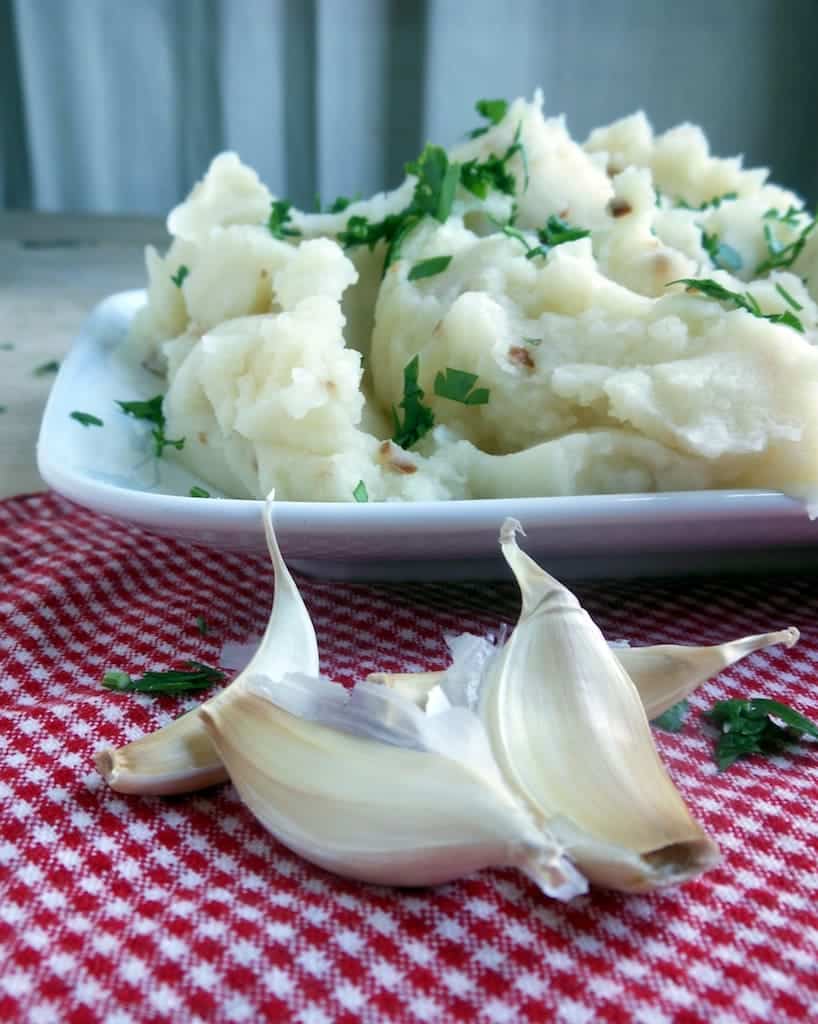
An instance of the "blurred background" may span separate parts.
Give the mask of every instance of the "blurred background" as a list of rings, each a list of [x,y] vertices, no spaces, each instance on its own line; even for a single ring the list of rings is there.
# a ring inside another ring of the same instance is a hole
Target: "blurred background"
[[[746,164],[770,166],[774,178],[813,201],[818,195],[818,142],[814,114],[818,90],[818,65],[813,52],[818,29],[817,0],[510,0],[64,0],[0,0],[0,207],[51,211],[163,214],[186,193],[216,152],[230,147],[255,166],[273,191],[311,209],[318,194],[328,203],[336,194],[370,193],[399,183],[403,166],[429,140],[450,145],[477,122],[472,107],[478,97],[511,97],[544,88],[547,113],[564,113],[574,137],[583,139],[591,128],[643,107],[658,131],[688,119],[702,125],[718,155],[744,154]]]

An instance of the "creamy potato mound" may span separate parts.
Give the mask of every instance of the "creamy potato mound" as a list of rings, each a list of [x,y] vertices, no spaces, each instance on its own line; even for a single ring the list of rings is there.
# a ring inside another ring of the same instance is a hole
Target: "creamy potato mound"
[[[203,180],[167,219],[173,242],[165,255],[147,248],[148,300],[132,325],[126,354],[165,376],[167,433],[186,442],[173,456],[226,495],[326,501],[429,500],[729,488],[771,488],[813,500],[818,489],[818,231],[799,197],[767,182],[767,172],[711,155],[702,130],[685,124],[657,137],[641,112],[594,131],[582,145],[571,138],[562,118],[544,118],[540,94],[493,110],[485,129],[448,153],[429,147],[398,189],[321,214],[306,214],[277,199],[232,152],[216,156]]]

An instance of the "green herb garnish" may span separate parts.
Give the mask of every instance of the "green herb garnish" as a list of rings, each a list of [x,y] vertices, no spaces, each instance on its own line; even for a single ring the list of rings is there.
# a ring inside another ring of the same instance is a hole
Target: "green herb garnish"
[[[764,236],[768,251],[768,258],[758,265],[755,271],[755,275],[761,275],[775,269],[783,269],[790,268],[801,253],[810,235],[815,228],[818,221],[811,219],[801,231],[795,240],[785,245],[778,240],[773,233],[769,223],[764,224]],[[792,227],[798,227],[797,217],[800,212],[791,208],[783,216],[775,210],[770,210],[763,216],[768,220],[774,220]]]
[[[764,314],[754,296],[748,292],[743,293],[733,292],[712,279],[679,279],[668,284],[685,284],[688,291],[696,291],[708,297],[724,302],[730,302],[737,308],[743,309],[755,316],[773,323],[786,325],[802,333],[804,330],[802,322],[790,311],[776,314]]]
[[[434,391],[435,395],[466,405],[482,405],[488,403],[490,395],[489,389],[485,388],[472,389],[478,379],[478,375],[447,367],[444,373],[438,371],[434,383]]]
[[[161,457],[166,447],[173,447],[178,450],[182,450],[186,438],[176,439],[168,439],[165,435],[165,418],[162,408],[163,396],[160,394],[149,400],[123,401],[116,401],[125,414],[129,415],[136,419],[146,421],[154,425],[151,434],[154,444],[155,457]]]
[[[419,367],[419,355],[415,355],[404,369],[404,395],[399,407],[405,411],[402,424],[396,407],[392,407],[394,430],[392,439],[394,443],[407,450],[420,440],[434,426],[434,412],[422,403],[426,393],[418,385]]]
[[[407,173],[417,175],[418,179],[410,208],[415,214],[432,216],[442,224],[447,220],[451,212],[459,175],[459,165],[449,163],[447,152],[439,146],[427,145],[416,161],[406,165]]]
[[[177,288],[181,288],[184,281],[190,272],[188,267],[185,265],[180,265],[175,275],[171,275],[171,279]]]
[[[223,682],[226,676],[222,671],[195,661],[190,660],[186,662],[187,670],[179,670],[149,671],[139,678],[134,678],[120,670],[107,671],[103,676],[102,685],[109,689],[121,692],[136,692],[141,693],[175,695],[207,689],[217,683]]]
[[[753,754],[776,755],[804,734],[818,739],[818,725],[783,703],[765,698],[719,700],[705,715],[720,731],[715,753],[716,762],[720,770],[726,770],[740,757]],[[784,723],[780,725],[774,719]]]
[[[3,414],[7,413],[7,406],[5,405],[0,405],[0,415]]]
[[[587,237],[591,234],[590,230],[573,226],[563,221],[558,217],[552,214],[543,228],[537,230],[536,235],[541,245],[532,246],[523,233],[513,226],[513,219],[503,226],[494,221],[503,233],[521,243],[526,248],[526,258],[531,259],[540,256],[546,256],[549,250],[559,245],[578,240]]]
[[[15,347],[14,343],[9,341],[4,342],[0,343],[0,350],[5,351],[12,351]]]
[[[208,634],[209,630],[208,624],[204,616],[200,615],[196,617],[196,624],[199,632],[202,636],[206,636]]]
[[[197,485],[190,487],[189,496],[195,498],[210,498],[211,496],[209,492],[203,488]]]
[[[676,200],[675,205],[676,208],[701,211],[711,208],[718,208],[723,201],[736,200],[739,195],[735,192],[729,192],[721,195],[715,196],[698,206],[691,205],[685,200],[681,198]]]
[[[291,218],[292,203],[286,200],[273,200],[271,206],[271,211],[267,223],[268,229],[273,237],[283,240],[287,237],[293,237],[300,236],[301,232],[297,229],[289,225]]]
[[[52,360],[39,365],[33,370],[33,374],[38,377],[46,376],[57,373],[60,366],[59,362],[55,360]]]
[[[503,99],[481,99],[476,102],[475,107],[478,114],[487,120],[490,124],[473,129],[468,135],[469,138],[476,138],[481,136],[487,132],[491,126],[499,124],[506,115],[508,108],[508,102]]]
[[[329,207],[327,213],[334,214],[342,212],[354,201],[346,196],[338,196]]]
[[[406,165],[406,172],[418,177],[410,204],[400,213],[390,215],[378,222],[371,222],[367,217],[360,215],[351,216],[338,236],[338,240],[345,248],[366,245],[372,250],[381,241],[387,243],[383,271],[399,258],[402,245],[406,238],[425,216],[431,216],[442,223],[450,216],[460,169],[457,164],[450,164],[446,152],[440,147],[427,145],[416,161]]]
[[[408,274],[408,280],[413,281],[429,277],[434,276],[446,270],[452,259],[452,255],[443,255],[445,256],[434,257],[415,263],[411,268]]]
[[[517,192],[516,178],[507,165],[515,154],[520,153],[524,171],[524,192],[528,188],[529,176],[526,150],[521,140],[521,122],[517,127],[511,144],[502,156],[490,153],[483,162],[476,159],[465,162],[460,168],[460,181],[463,187],[481,199],[485,199],[491,190],[495,190],[513,197]]]
[[[803,307],[780,283],[776,283],[775,288],[784,300],[789,305],[797,312],[803,311]]]
[[[548,219],[545,227],[538,230],[537,234],[542,244],[550,248],[587,237],[591,234],[590,230],[570,225],[556,216],[552,215]]]
[[[741,269],[743,264],[741,256],[736,249],[726,243],[721,242],[717,234],[709,234],[702,230],[702,246],[708,254],[713,264],[718,268],[734,273]]]
[[[787,211],[782,213],[775,208],[771,208],[764,213],[763,218],[769,220],[774,220],[792,227],[798,227],[800,223],[799,218],[802,216],[808,216],[806,211],[793,207],[789,207]]]
[[[651,720],[651,724],[664,731],[675,733],[681,731],[689,711],[689,705],[686,699],[674,705],[658,716]]]
[[[104,426],[103,421],[94,415],[80,411],[72,411],[69,417],[86,427],[91,426]]]
[[[367,503],[369,500],[368,492],[365,484],[363,480],[359,480],[352,492],[354,500],[359,503]]]

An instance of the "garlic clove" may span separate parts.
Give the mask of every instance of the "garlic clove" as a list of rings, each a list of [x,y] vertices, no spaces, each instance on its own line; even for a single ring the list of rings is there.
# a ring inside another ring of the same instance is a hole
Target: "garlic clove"
[[[639,693],[599,630],[573,594],[517,547],[516,536],[520,523],[506,519],[501,532],[501,549],[519,584],[524,602],[520,618],[508,641],[485,667],[479,706],[497,761],[508,784],[525,799],[540,823],[561,841],[581,872],[594,883],[629,891],[645,891],[691,878],[718,862],[718,848],[691,816],[659,759]]]
[[[717,645],[702,646],[666,644],[635,647],[614,646],[611,650],[638,690],[648,718],[652,720],[674,705],[687,697],[706,681],[750,654],[778,644],[790,647],[797,643],[800,634],[796,627],[789,627],[777,631],[748,636]],[[446,681],[453,666],[444,671],[419,673],[372,673],[367,676],[368,681],[387,686],[424,708],[431,691]],[[494,653],[492,642],[483,638],[473,638],[485,645],[488,654]]]
[[[190,713],[168,725],[121,748],[102,748],[95,756],[96,767],[113,789],[123,793],[165,795],[192,791],[227,780],[227,774],[200,716]],[[290,672],[302,672],[308,675],[317,675],[319,666],[317,639],[308,611],[281,554],[273,525],[274,493],[265,502],[262,514],[265,535],[274,573],[274,598],[269,620],[257,650],[244,670],[223,690],[203,705],[208,707],[231,700],[252,674],[265,673],[275,678]]]
[[[122,793],[149,795],[167,795],[189,792],[227,781],[227,773],[194,709],[166,726],[118,749],[108,747],[98,751],[95,756],[96,768],[112,789]]]
[[[653,719],[695,691],[701,684],[752,653],[774,645],[792,646],[799,640],[799,631],[793,626],[778,631],[748,636],[714,646],[659,645],[641,647],[617,647],[614,651],[617,659],[630,676],[638,690],[649,719]]]
[[[487,867],[517,866],[548,894],[565,900],[588,887],[547,831],[537,827],[525,805],[509,791],[496,768],[481,722],[462,708],[429,719],[413,703],[378,687],[360,684],[351,693],[326,680],[303,677],[257,678],[231,701],[202,708],[199,713],[242,799],[257,818],[276,838],[311,862],[338,874],[371,883],[410,886],[437,885]],[[297,707],[302,714],[294,715],[284,707]]]

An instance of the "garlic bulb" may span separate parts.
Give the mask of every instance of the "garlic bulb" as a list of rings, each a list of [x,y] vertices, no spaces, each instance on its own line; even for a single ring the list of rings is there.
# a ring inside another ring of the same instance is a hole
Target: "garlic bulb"
[[[278,681],[266,676],[253,679],[230,700],[208,705],[199,713],[245,804],[274,836],[311,862],[342,875],[369,882],[407,886],[438,884],[489,866],[515,866],[532,878],[546,894],[566,900],[588,887],[547,830],[537,826],[523,802],[512,794],[497,770],[481,722],[471,713],[460,708],[429,718],[411,702],[383,688],[361,683],[351,692],[322,678],[290,676]]]
[[[612,653],[630,677],[640,695],[648,719],[652,720],[696,690],[700,685],[753,652],[778,644],[791,647],[799,640],[799,631],[793,626],[778,631],[748,636],[717,645],[703,646],[665,644],[636,647],[611,646]],[[445,671],[413,673],[369,673],[367,681],[388,686],[424,708],[431,693],[449,677],[454,669],[475,672],[474,658],[484,660],[494,653],[494,645],[487,639],[464,634],[450,639],[450,644],[459,644],[465,665],[454,665]]]
[[[113,789],[123,793],[165,795],[191,791],[226,781],[228,776],[200,717],[193,711],[162,728],[119,749],[104,748],[95,755],[96,767]],[[246,667],[231,684],[203,706],[211,707],[231,699],[243,685],[245,679],[255,673],[265,673],[276,679],[289,671],[317,675],[319,666],[317,642],[312,622],[296,585],[281,555],[272,521],[274,497],[271,493],[264,505],[263,520],[266,540],[273,567],[275,586],[271,615],[258,648]]]

